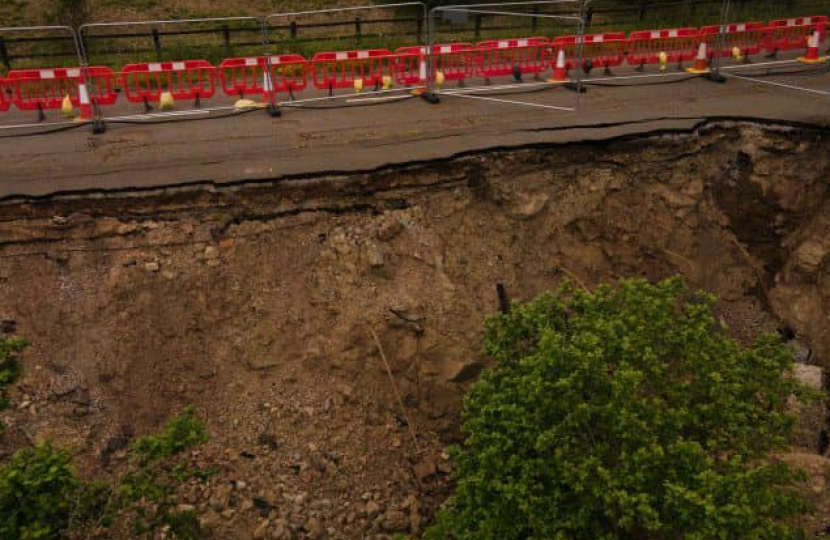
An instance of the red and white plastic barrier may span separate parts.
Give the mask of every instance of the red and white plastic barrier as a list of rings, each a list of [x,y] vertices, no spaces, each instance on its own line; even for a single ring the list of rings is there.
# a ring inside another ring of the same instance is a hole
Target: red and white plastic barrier
[[[329,90],[354,87],[357,80],[365,87],[382,85],[384,76],[392,76],[392,63],[396,56],[386,49],[317,53],[311,60],[314,87]]]
[[[680,64],[685,61],[692,61],[696,56],[699,37],[699,32],[695,27],[663,30],[639,31],[632,32],[629,37],[629,53],[627,59],[628,64],[634,66],[642,66],[646,64],[655,64],[660,62],[660,53],[665,53],[669,62]]]
[[[828,16],[813,16],[775,20],[771,22],[767,30],[768,35],[765,48],[771,53],[794,50],[806,50],[810,38],[817,29],[820,33],[821,39],[823,43],[828,21]]]
[[[514,69],[518,67],[522,74],[542,74],[551,64],[552,56],[550,48],[550,41],[543,37],[480,41],[476,46],[479,52],[479,60],[476,71],[479,76],[486,78],[513,75]]]
[[[623,62],[628,51],[629,41],[624,32],[584,35],[582,58],[583,56],[583,67],[588,59],[595,68],[608,68],[620,66]],[[553,49],[555,53],[561,49],[565,51],[567,68],[572,70],[575,66],[578,41],[577,36],[563,36],[553,39]]]
[[[6,111],[10,108],[11,104],[11,95],[7,92],[9,92],[9,88],[7,80],[1,77],[0,78],[0,112]]]
[[[447,81],[462,81],[473,77],[478,60],[478,51],[471,43],[454,43],[452,44],[438,44],[433,46],[433,58],[435,70],[441,72]],[[400,47],[396,52],[396,62],[394,63],[395,79],[398,84],[409,86],[426,83],[429,59],[428,46]]]
[[[265,57],[232,58],[223,60],[218,69],[218,74],[224,94],[228,96],[238,96],[261,95],[265,100],[271,95],[279,92],[292,94],[304,90],[307,86],[309,68],[306,59],[299,55],[280,55],[270,57],[270,68],[271,78],[269,83],[267,78],[269,58]]]
[[[120,81],[127,100],[134,103],[147,103],[158,101],[164,92],[169,92],[175,100],[191,99],[197,101],[212,97],[215,93],[215,67],[206,60],[187,60],[189,61],[132,64],[125,66],[121,73]]]
[[[81,105],[82,92],[86,92],[86,102],[82,105],[88,105],[91,93],[99,105],[111,105],[115,103],[118,96],[114,88],[114,73],[107,67],[95,66],[84,69],[78,68],[67,68],[12,70],[7,74],[6,85],[11,91],[11,101],[18,109],[26,111],[60,109],[65,97],[69,96],[73,106]]]
[[[709,57],[731,57],[736,47],[743,58],[760,53],[763,49],[766,36],[766,26],[764,22],[748,22],[746,23],[734,23],[725,25],[723,34],[725,38],[722,44],[719,39],[722,27],[718,25],[702,27],[700,31],[701,40],[707,45]]]

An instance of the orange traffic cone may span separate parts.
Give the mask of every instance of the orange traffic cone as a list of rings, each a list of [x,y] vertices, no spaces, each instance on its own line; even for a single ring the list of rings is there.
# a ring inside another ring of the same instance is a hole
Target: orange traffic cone
[[[819,57],[819,50],[821,38],[821,34],[819,30],[815,30],[808,40],[807,52],[805,56],[798,58],[798,61],[803,63],[812,64],[823,63],[827,61],[827,57]]]
[[[93,119],[93,114],[89,94],[83,76],[79,80],[78,97],[79,95],[79,114],[75,121],[88,121]]]
[[[695,60],[694,66],[686,69],[687,73],[700,74],[705,74],[709,72],[706,43],[702,42],[699,46],[697,56]]]
[[[564,49],[559,49],[555,66],[552,78],[547,79],[547,83],[568,82],[568,77]]]

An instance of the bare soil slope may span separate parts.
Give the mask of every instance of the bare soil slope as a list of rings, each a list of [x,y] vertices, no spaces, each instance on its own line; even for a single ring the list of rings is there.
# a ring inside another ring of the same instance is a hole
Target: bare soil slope
[[[446,495],[450,463],[441,457],[442,445],[457,436],[457,414],[464,391],[486,363],[479,351],[482,320],[497,309],[496,283],[504,283],[513,300],[529,299],[567,279],[585,287],[627,276],[662,277],[677,273],[721,298],[718,310],[736,337],[747,341],[762,332],[789,326],[805,346],[803,361],[826,366],[830,357],[830,143],[818,132],[734,124],[707,127],[690,136],[663,135],[496,152],[337,177],[298,177],[216,192],[171,190],[163,194],[126,193],[96,200],[81,196],[0,206],[0,317],[10,320],[34,344],[25,356],[27,375],[14,398],[20,407],[4,416],[11,429],[4,448],[49,438],[74,449],[85,473],[117,467],[120,453],[132,437],[158,428],[171,413],[192,402],[208,420],[212,441],[192,459],[222,470],[207,486],[188,486],[181,501],[201,508],[214,538],[275,538],[385,538],[395,532],[417,532]],[[816,455],[824,411],[799,436],[803,453]],[[392,373],[391,381],[371,333],[377,333]],[[826,513],[813,526],[825,527]]]

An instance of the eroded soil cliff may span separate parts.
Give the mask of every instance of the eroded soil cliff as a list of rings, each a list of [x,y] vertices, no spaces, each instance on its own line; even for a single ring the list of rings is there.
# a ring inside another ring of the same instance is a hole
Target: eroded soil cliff
[[[27,374],[13,397],[18,408],[4,415],[10,429],[0,451],[45,438],[74,449],[81,470],[89,474],[109,471],[133,437],[158,428],[171,414],[192,402],[208,421],[212,440],[193,460],[221,468],[207,486],[186,486],[181,502],[199,507],[216,538],[273,538],[364,538],[419,530],[446,495],[450,463],[440,456],[443,445],[457,434],[459,406],[465,389],[487,362],[480,354],[482,319],[497,310],[496,283],[502,283],[513,300],[527,300],[567,279],[585,288],[631,275],[656,279],[676,273],[720,297],[719,313],[737,338],[748,341],[761,332],[782,330],[797,339],[802,363],[827,366],[830,355],[830,141],[819,132],[742,124],[709,126],[690,134],[662,134],[604,142],[499,151],[345,176],[282,179],[273,183],[200,190],[88,195],[36,201],[8,201],[0,207],[0,318],[33,343],[24,358]],[[804,455],[817,454],[825,417],[820,410],[798,436]],[[391,379],[373,336],[377,335],[391,371]]]

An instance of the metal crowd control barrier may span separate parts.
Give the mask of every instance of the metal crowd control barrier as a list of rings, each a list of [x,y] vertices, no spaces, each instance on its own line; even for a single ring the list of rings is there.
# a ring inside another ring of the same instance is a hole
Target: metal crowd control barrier
[[[99,67],[89,68],[76,32],[68,26],[34,26],[26,27],[0,28],[0,37],[3,43],[3,61],[8,68],[19,59],[36,60],[35,64],[15,65],[8,73],[3,83],[3,102],[0,106],[8,110],[13,103],[20,111],[38,111],[38,123],[45,120],[47,111],[64,109],[67,99],[73,115],[76,107],[80,109],[80,113],[74,120],[92,122],[94,132],[102,132],[100,100],[90,92],[90,88],[101,86],[107,89],[100,99],[113,103],[116,97],[113,91],[111,74]],[[25,50],[26,54],[19,54],[18,48]]]
[[[436,15],[441,14],[447,15],[512,17],[549,20],[574,26],[575,41],[574,58],[576,65],[582,65],[583,58],[586,11],[589,3],[585,0],[525,0],[527,1],[441,6],[432,9],[429,14],[429,42],[427,48],[429,58],[426,99],[432,103],[438,103],[436,84],[440,82],[435,78],[439,67],[436,51]],[[511,75],[516,83],[522,83],[522,74],[542,75],[552,67],[555,59],[551,53],[550,42],[547,38],[520,38],[511,40],[490,40],[479,43],[476,47],[478,58],[477,73],[486,79],[497,76]],[[576,91],[575,106],[569,107],[535,104],[524,105],[576,112],[579,107],[580,95],[584,90],[581,73],[578,69],[573,77],[565,81],[566,87]],[[445,92],[449,95],[476,98],[469,89],[463,93],[459,91]],[[569,11],[558,13],[545,12],[541,10],[563,8]],[[485,98],[491,101],[500,101],[496,98]],[[510,101],[516,105],[522,102]]]
[[[295,12],[273,13],[263,18],[263,34],[265,43],[266,81],[268,88],[276,88],[280,85],[271,64],[272,52],[272,33],[277,30],[287,34],[277,41],[290,44],[296,47],[313,40],[306,41],[299,33],[305,26],[330,31],[334,28],[354,25],[353,44],[361,45],[366,25],[394,25],[400,22],[401,18],[381,19],[363,19],[364,14],[374,14],[385,11],[410,9],[417,12],[415,35],[419,41],[427,20],[428,8],[424,2],[415,1]],[[316,88],[325,89],[332,95],[335,88],[355,87],[355,80],[359,85],[381,85],[384,74],[393,77],[394,54],[385,49],[377,48],[334,53],[327,51],[313,51],[306,72],[310,71],[310,75]],[[275,116],[280,114],[273,92],[270,92],[268,111]],[[354,19],[325,20],[344,16],[354,15]],[[302,51],[293,50],[285,52],[298,53]]]

